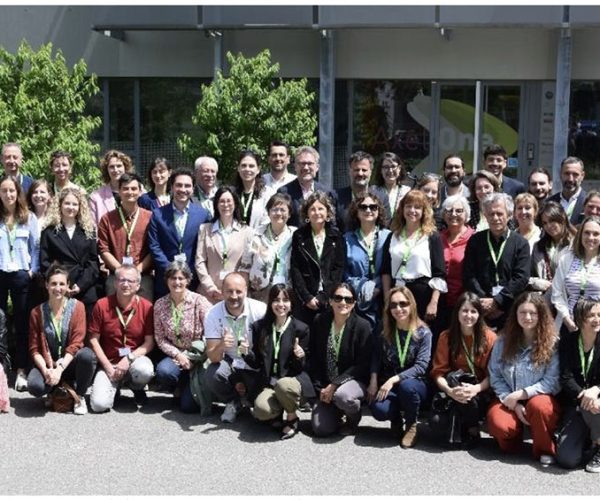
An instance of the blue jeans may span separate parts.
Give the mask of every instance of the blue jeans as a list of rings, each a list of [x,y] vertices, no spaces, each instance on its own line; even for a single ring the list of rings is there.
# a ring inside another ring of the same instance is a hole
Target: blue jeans
[[[425,382],[413,378],[403,380],[392,387],[385,400],[373,402],[370,406],[372,416],[379,421],[398,421],[401,417],[401,412],[404,412],[404,417],[406,424],[411,424],[416,422],[418,413],[420,407],[427,397],[427,387]]]
[[[12,301],[14,329],[16,340],[15,368],[19,369],[27,369],[29,357],[28,352],[29,316],[29,311],[27,306],[30,277],[28,271],[20,270],[21,271],[9,272],[0,271],[0,309],[6,312],[8,298],[9,292]]]
[[[156,380],[162,387],[170,391],[174,391],[177,386],[181,383],[180,409],[185,413],[193,413],[200,412],[200,408],[195,401],[192,395],[190,387],[189,374],[189,370],[182,370],[170,357],[166,357],[158,363],[156,370]]]

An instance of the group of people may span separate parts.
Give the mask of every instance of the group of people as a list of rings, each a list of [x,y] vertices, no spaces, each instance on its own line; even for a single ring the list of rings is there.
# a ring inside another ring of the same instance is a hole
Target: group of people
[[[600,473],[600,338],[600,193],[583,191],[584,165],[577,157],[566,158],[561,165],[561,190],[553,196],[549,172],[538,168],[529,175],[529,187],[505,175],[508,153],[498,144],[486,148],[482,165],[466,186],[464,163],[458,155],[448,155],[442,164],[443,176],[424,174],[413,187],[406,185],[406,169],[397,154],[385,152],[376,167],[373,156],[359,150],[349,158],[349,186],[334,191],[318,183],[319,153],[308,145],[295,149],[295,175],[289,172],[290,157],[288,145],[275,141],[268,148],[268,173],[263,175],[257,153],[241,151],[234,180],[218,185],[218,163],[211,157],[198,157],[193,169],[173,168],[165,157],[151,162],[146,187],[126,154],[109,150],[100,161],[105,185],[90,194],[70,181],[74,161],[66,151],[53,152],[49,162],[52,181],[30,179],[21,173],[22,152],[18,144],[5,144],[1,151],[5,173],[0,179],[0,310],[6,311],[10,293],[15,339],[15,388],[43,398],[67,380],[77,392],[74,414],[88,413],[86,393],[93,412],[109,411],[123,385],[130,388],[138,405],[147,403],[146,386],[152,381],[174,394],[182,411],[209,414],[215,401],[226,404],[220,420],[232,423],[244,408],[288,439],[298,434],[299,410],[310,410],[314,435],[355,434],[366,404],[376,420],[389,421],[392,435],[407,449],[418,443],[420,415],[429,410],[429,424],[442,443],[472,448],[480,441],[480,422],[485,418],[488,430],[505,452],[520,450],[524,425],[531,429],[534,456],[545,465],[557,462],[570,469],[585,461],[587,470]],[[6,372],[9,368],[4,316],[0,314],[0,357]]]

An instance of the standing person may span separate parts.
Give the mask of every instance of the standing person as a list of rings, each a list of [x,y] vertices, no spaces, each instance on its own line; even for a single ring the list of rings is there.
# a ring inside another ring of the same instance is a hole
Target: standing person
[[[143,187],[141,178],[136,173],[130,174],[124,173],[119,180],[119,195],[121,202],[117,209],[103,215],[98,225],[98,252],[110,274],[106,280],[105,287],[106,296],[115,293],[115,277],[114,272],[123,264],[134,264],[143,275],[139,294],[152,302],[153,296],[153,280],[151,273],[153,269],[152,260],[148,245],[148,229],[152,213],[137,204]]]
[[[579,158],[570,156],[566,158],[561,162],[560,171],[561,184],[562,186],[561,191],[547,198],[560,203],[569,217],[571,224],[578,225],[583,220],[583,209],[586,193],[581,186],[585,176],[585,173],[583,161]]]
[[[244,406],[249,406],[260,390],[261,375],[247,364],[244,358],[253,348],[252,324],[264,317],[266,310],[266,304],[247,297],[247,286],[244,277],[237,272],[227,274],[223,282],[223,300],[214,305],[209,311],[204,322],[207,355],[211,364],[206,368],[205,379],[208,387],[218,401],[227,403],[221,417],[221,422],[233,423]]]
[[[249,226],[254,229],[269,223],[268,214],[266,210],[266,204],[275,191],[265,185],[260,169],[259,159],[256,153],[249,150],[245,150],[240,153],[238,163],[237,171],[234,182],[235,189],[240,201],[241,209],[241,222]]]
[[[297,413],[302,399],[313,398],[315,394],[311,380],[306,370],[309,347],[310,333],[307,325],[294,318],[291,314],[291,298],[292,290],[284,284],[276,284],[270,290],[267,301],[267,310],[265,316],[252,325],[252,350],[244,357],[247,363],[258,370],[261,375],[261,391],[255,399],[253,415],[257,420],[270,422],[273,427],[280,429],[282,440],[291,438],[298,433],[299,418]],[[283,417],[284,410],[286,414],[285,421]]]
[[[102,298],[96,303],[88,329],[90,345],[96,355],[99,366],[93,381],[90,398],[91,410],[98,413],[110,410],[113,406],[118,389],[125,384],[132,389],[135,402],[140,406],[145,405],[148,399],[144,388],[153,376],[154,367],[148,355],[154,347],[153,322],[153,308],[151,303],[137,294],[140,284],[141,275],[134,266],[128,264],[120,267],[116,272],[117,285],[115,294]]]
[[[502,452],[515,453],[521,448],[523,424],[530,427],[533,441],[533,455],[543,465],[554,464],[556,447],[552,436],[558,425],[560,414],[560,406],[554,396],[559,392],[559,364],[556,332],[553,327],[551,313],[543,298],[539,294],[527,292],[517,297],[509,313],[505,328],[494,345],[488,367],[491,387],[498,399],[491,404],[487,414],[488,430],[498,443]]]
[[[467,223],[477,231],[488,229],[488,224],[483,211],[483,201],[487,195],[496,192],[500,192],[498,181],[494,175],[486,171],[479,171],[470,179],[469,188],[471,195],[469,200],[471,211],[471,217]]]
[[[414,447],[417,440],[417,423],[419,411],[427,398],[428,392],[426,381],[426,371],[431,358],[432,340],[432,333],[425,323],[418,316],[415,297],[406,286],[399,286],[391,289],[386,297],[382,334],[377,337],[371,368],[368,396],[373,417],[380,421],[390,420],[393,437],[400,438],[400,445],[404,448]]]
[[[600,191],[594,190],[588,192],[584,201],[583,211],[585,216],[593,215],[600,216]]]
[[[574,332],[577,328],[573,319],[573,310],[578,298],[600,298],[600,218],[593,216],[587,216],[579,226],[572,245],[560,258],[552,284],[552,302],[557,311],[556,321],[557,329],[563,325],[569,331]]]
[[[245,250],[250,247],[253,236],[253,229],[241,222],[241,211],[239,198],[231,186],[221,186],[217,191],[213,199],[215,215],[211,221],[204,224],[200,227],[197,238],[195,265],[197,274],[200,279],[200,292],[213,304],[223,300],[222,289],[224,279],[227,274],[240,269],[242,256]]]
[[[88,319],[98,298],[96,285],[99,275],[96,235],[84,194],[77,188],[64,188],[57,197],[53,200],[48,217],[48,225],[42,232],[40,242],[40,270],[44,274],[55,261],[69,269],[69,281],[71,285],[68,291],[68,296],[76,298],[85,304]]]
[[[439,435],[444,435],[448,444],[460,442],[467,448],[477,445],[480,439],[479,421],[484,418],[491,400],[488,364],[496,334],[485,325],[480,299],[472,292],[465,292],[459,296],[452,310],[450,328],[441,333],[436,348],[430,376],[450,405],[444,413],[434,415],[430,420],[430,426],[437,429]],[[458,375],[458,369],[472,377],[470,382],[459,382],[463,375]]]
[[[460,195],[467,199],[470,197],[470,192],[468,188],[464,183],[465,172],[464,167],[464,163],[461,157],[453,153],[445,157],[443,163],[443,170],[444,184],[440,194],[440,200],[442,204],[448,196]]]
[[[30,187],[26,197],[29,210],[36,215],[38,222],[38,227],[41,232],[46,227],[46,221],[53,195],[50,190],[50,186],[46,180],[42,179],[33,181]]]
[[[247,277],[250,296],[257,300],[266,301],[271,287],[275,284],[290,284],[290,267],[292,236],[296,228],[287,225],[291,211],[291,199],[288,195],[276,193],[267,202],[266,209],[269,215],[270,223],[256,230],[251,242],[244,252],[239,267],[241,273]]]
[[[294,313],[296,317],[310,326],[316,314],[324,311],[327,307],[332,285],[337,282],[341,281],[346,261],[346,246],[342,235],[332,222],[335,218],[335,210],[329,196],[321,192],[315,192],[302,204],[301,215],[302,219],[306,221],[305,225],[296,231],[292,237],[292,248],[290,266],[290,275],[296,298]]]
[[[295,159],[295,166],[297,178],[281,187],[278,192],[288,194],[292,200],[292,212],[289,223],[298,228],[306,224],[305,218],[300,213],[302,204],[315,192],[320,191],[326,194],[331,200],[330,205],[337,211],[337,194],[315,180],[319,169],[319,153],[313,148],[309,146],[301,146],[296,150]]]
[[[39,270],[39,231],[37,219],[27,208],[26,202],[20,184],[11,176],[3,175],[0,180],[0,309],[6,312],[9,293],[12,304],[16,350],[15,365],[17,372],[15,387],[16,391],[25,391],[27,387],[26,371],[28,356],[27,352],[28,338],[28,291],[32,274]]]
[[[194,186],[194,178],[193,173],[190,169],[183,168],[174,170],[169,180],[172,197],[171,203],[155,209],[151,218],[148,230],[148,240],[155,271],[154,288],[154,298],[165,296],[168,291],[164,277],[165,270],[171,261],[176,260],[186,263],[191,270],[195,269],[195,261],[199,226],[209,219],[209,212],[203,208],[191,202]],[[198,281],[195,275],[190,285],[191,289],[195,289],[198,285]]]
[[[396,153],[390,152],[385,152],[382,156],[379,166],[375,174],[375,185],[384,189],[388,197],[389,205],[389,213],[385,214],[388,221],[392,220],[404,195],[410,191],[410,187],[403,185],[402,182],[406,177],[406,169],[403,161]]]
[[[169,204],[171,200],[169,189],[169,179],[172,173],[172,167],[169,161],[163,157],[156,157],[149,166],[147,178],[150,191],[141,194],[137,202],[140,207],[146,210],[151,211],[155,209]]]
[[[437,174],[431,173],[424,173],[419,179],[417,183],[416,188],[425,194],[432,209],[436,227],[440,231],[443,227],[443,222],[440,201],[440,178]]]
[[[125,173],[130,173],[134,171],[134,167],[131,158],[123,152],[115,150],[108,150],[100,162],[100,167],[103,180],[105,184],[89,195],[89,203],[90,213],[93,221],[96,226],[104,214],[116,209],[119,202],[118,187],[118,179]]]
[[[52,153],[50,159],[50,168],[54,178],[53,185],[53,189],[54,195],[58,195],[63,188],[68,187],[81,189],[80,187],[73,183],[70,179],[72,173],[73,163],[71,154],[65,151],[57,150]]]
[[[21,146],[16,143],[6,143],[2,145],[1,158],[4,171],[4,176],[13,176],[21,188],[22,192],[26,193],[29,189],[34,179],[31,177],[22,173],[21,170],[23,160],[23,156]]]
[[[288,168],[290,161],[289,147],[286,143],[276,140],[270,143],[267,161],[270,167],[270,172],[264,175],[263,178],[266,185],[276,191],[286,184],[296,179],[297,176],[289,172]]]
[[[210,217],[214,216],[214,196],[218,189],[217,175],[219,167],[217,162],[213,157],[205,156],[196,158],[194,166],[195,183],[194,196],[193,201],[209,212]]]
[[[516,179],[505,176],[504,173],[508,165],[508,155],[504,147],[497,144],[493,144],[485,148],[483,155],[484,161],[484,168],[495,176],[499,183],[499,187],[500,191],[505,193],[514,199],[517,195],[526,191],[524,184]]]
[[[0,413],[8,413],[10,406],[9,392],[7,375],[10,370],[10,358],[8,354],[8,334],[6,326],[6,316],[2,310],[0,310]]]
[[[575,468],[580,464],[586,454],[584,451],[591,440],[593,450],[585,469],[589,472],[600,472],[600,336],[600,304],[599,300],[582,299],[577,302],[574,311],[574,320],[578,330],[570,334],[561,336],[559,350],[561,393],[564,411],[561,429],[558,434],[556,461],[565,468]]]
[[[154,306],[154,333],[156,344],[161,351],[167,356],[158,363],[156,370],[156,380],[164,388],[172,392],[180,388],[180,396],[179,407],[183,412],[188,413],[199,412],[200,408],[193,397],[190,385],[190,372],[193,367],[193,363],[186,353],[191,350],[194,341],[203,339],[204,333],[203,324],[211,304],[202,296],[192,291],[187,288],[192,280],[192,273],[185,262],[175,261],[168,265],[165,274],[169,294],[157,300]]]
[[[552,180],[549,171],[543,167],[537,167],[530,171],[528,178],[528,192],[535,197],[540,207],[548,200],[552,192]]]
[[[33,309],[30,316],[29,353],[35,366],[28,374],[27,384],[29,392],[37,398],[48,394],[63,381],[73,384],[76,393],[79,397],[79,402],[75,404],[73,412],[77,415],[84,415],[88,412],[85,396],[93,378],[96,366],[96,357],[90,348],[84,346],[86,331],[85,306],[76,299],[67,297],[69,287],[68,270],[58,264],[53,264],[46,273],[46,285],[49,300]]]
[[[507,193],[492,193],[483,200],[484,213],[490,228],[473,235],[469,240],[465,251],[463,281],[465,290],[471,291],[480,297],[486,321],[493,329],[503,325],[508,311],[516,296],[525,290],[528,283],[530,272],[530,249],[526,240],[516,232],[509,229],[508,222],[512,216],[514,208],[513,201]]]
[[[313,409],[311,421],[314,434],[321,438],[339,431],[343,436],[356,433],[361,417],[361,403],[365,400],[372,352],[372,338],[370,326],[366,320],[356,315],[353,310],[356,299],[355,291],[349,284],[337,283],[332,288],[332,293],[329,302],[331,308],[316,317],[311,329],[311,353],[310,373],[318,400]]]
[[[383,248],[382,279],[384,296],[388,296],[390,290],[394,287],[406,285],[415,297],[419,316],[432,326],[437,336],[439,330],[434,322],[439,319],[440,295],[447,292],[447,284],[445,280],[445,267],[442,244],[433,219],[433,211],[424,193],[417,190],[412,190],[403,198],[390,227],[392,233],[388,237]]]
[[[383,286],[381,280],[381,272],[384,244],[391,231],[386,228],[385,210],[381,200],[376,196],[367,193],[354,199],[349,208],[348,217],[349,230],[344,235],[346,243],[346,264],[344,272],[344,281],[350,284],[356,290],[358,299],[355,309],[358,315],[368,320],[374,330],[380,321],[383,299]]]
[[[517,232],[526,239],[532,252],[535,244],[541,237],[541,229],[536,223],[536,219],[538,211],[538,204],[536,198],[532,195],[528,193],[521,193],[515,198],[514,219],[517,225]]]

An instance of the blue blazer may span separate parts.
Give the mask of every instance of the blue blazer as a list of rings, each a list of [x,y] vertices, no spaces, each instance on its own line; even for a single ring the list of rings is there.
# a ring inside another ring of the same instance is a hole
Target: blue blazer
[[[153,258],[155,271],[155,298],[159,298],[168,292],[164,277],[166,268],[176,255],[180,253],[179,246],[180,240],[174,222],[174,208],[172,203],[153,210],[148,231],[149,248]],[[187,263],[195,278],[189,288],[197,286],[197,279],[195,275],[195,258],[199,226],[210,219],[210,215],[207,210],[193,203],[188,203],[189,210],[182,243],[182,250],[186,255]]]

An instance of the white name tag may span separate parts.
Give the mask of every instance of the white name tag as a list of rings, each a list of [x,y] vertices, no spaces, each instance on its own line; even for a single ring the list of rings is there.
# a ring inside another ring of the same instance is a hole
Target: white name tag
[[[499,294],[503,289],[505,287],[498,285],[492,288],[492,295],[495,296]]]
[[[125,265],[132,265],[134,264],[133,257],[129,256],[124,256],[122,260],[122,264]]]
[[[124,357],[130,354],[131,353],[131,349],[128,347],[121,347],[123,348],[119,348],[118,351],[120,357]]]
[[[175,254],[174,261],[185,263],[187,262],[186,254],[185,253],[181,253],[176,255]]]

